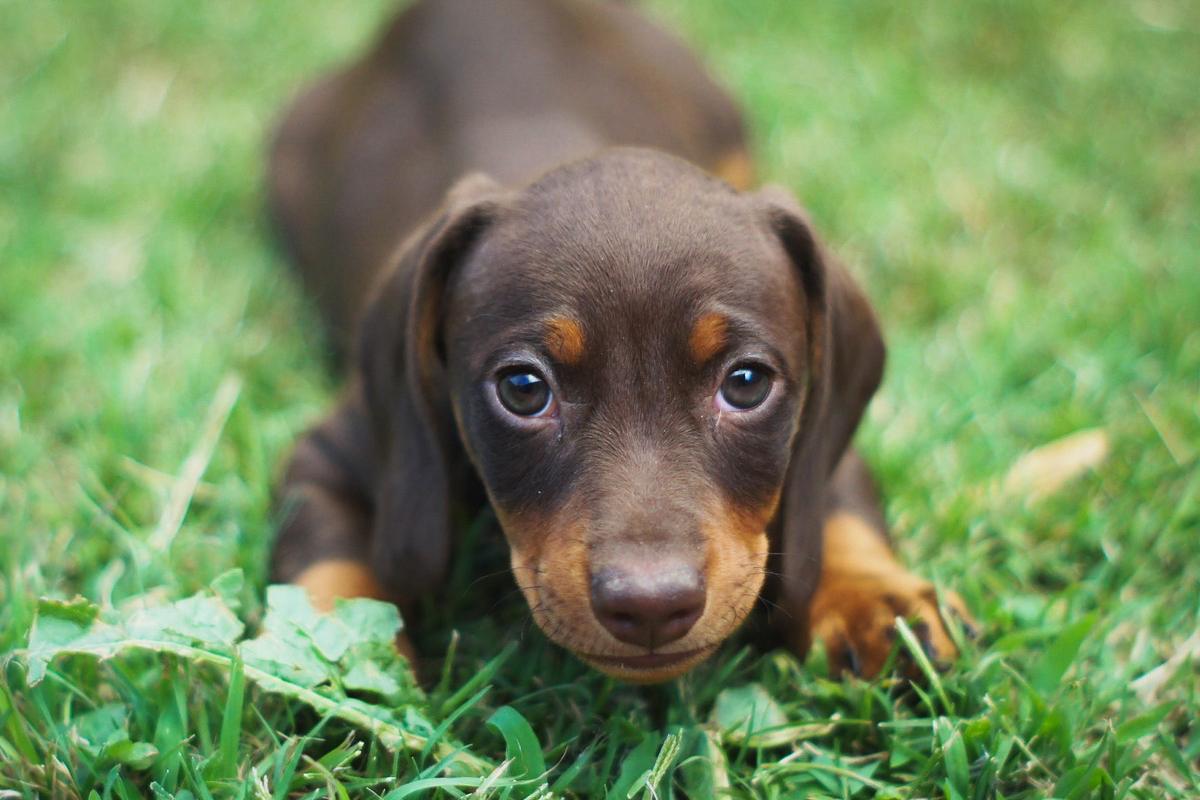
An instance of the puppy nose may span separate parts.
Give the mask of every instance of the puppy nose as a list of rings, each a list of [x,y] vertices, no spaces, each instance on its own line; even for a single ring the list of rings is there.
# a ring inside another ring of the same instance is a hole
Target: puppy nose
[[[706,595],[703,575],[692,566],[664,566],[660,564],[647,564],[634,567],[613,567],[602,569],[594,574],[591,583],[591,602],[594,615],[609,632],[620,641],[652,649],[680,639],[691,629],[701,616],[705,607]]]

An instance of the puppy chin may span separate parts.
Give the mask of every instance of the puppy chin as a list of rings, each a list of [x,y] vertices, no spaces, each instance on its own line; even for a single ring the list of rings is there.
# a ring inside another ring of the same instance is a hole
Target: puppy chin
[[[610,677],[632,684],[646,685],[662,683],[681,676],[711,656],[719,645],[712,645],[703,649],[676,654],[650,654],[638,656],[622,657],[575,653],[578,658],[596,670]]]

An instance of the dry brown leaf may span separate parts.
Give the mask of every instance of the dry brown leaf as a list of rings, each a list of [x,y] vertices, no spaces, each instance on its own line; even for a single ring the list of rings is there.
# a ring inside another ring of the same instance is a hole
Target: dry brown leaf
[[[1196,632],[1187,640],[1162,664],[1133,681],[1132,687],[1143,704],[1150,705],[1156,700],[1159,691],[1185,664],[1200,662],[1200,632]]]
[[[1006,475],[1003,486],[1004,494],[1011,497],[1023,496],[1031,500],[1038,500],[1055,492],[1068,482],[1104,462],[1109,452],[1108,436],[1103,429],[1088,429],[1074,433],[1030,451],[1017,460]]]

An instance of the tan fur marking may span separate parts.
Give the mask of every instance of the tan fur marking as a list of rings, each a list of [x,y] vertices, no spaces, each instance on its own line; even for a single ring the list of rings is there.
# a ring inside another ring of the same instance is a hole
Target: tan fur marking
[[[896,617],[916,618],[928,628],[928,640],[938,660],[953,659],[958,652],[942,619],[933,585],[900,565],[883,535],[862,518],[847,512],[837,512],[826,521],[823,531],[823,552],[821,578],[810,606],[810,631],[812,638],[824,640],[833,668],[841,670],[856,662],[859,672],[866,677],[874,676],[882,669],[892,648]],[[960,598],[950,592],[947,596],[948,604],[967,622],[972,620]]]
[[[603,631],[591,612],[588,562],[583,525],[566,509],[551,520],[535,514],[510,515],[498,509],[497,514],[510,546],[511,564],[516,582],[531,609],[535,621],[550,639],[571,650],[578,650]]]
[[[883,535],[859,516],[846,512],[836,512],[826,521],[823,533],[823,573],[862,572],[870,574],[883,574],[899,567],[895,556]]]
[[[705,529],[708,540],[708,557],[706,581],[710,589],[710,601],[722,602],[739,624],[756,601],[765,576],[768,542],[765,530],[777,507],[780,496],[778,492],[763,506],[755,509],[723,504],[718,505],[710,514]]]
[[[319,612],[332,611],[335,599],[363,597],[381,600],[389,599],[371,571],[365,564],[347,559],[332,559],[315,563],[303,571],[293,582],[306,590],[313,605]]]
[[[727,341],[728,321],[724,315],[714,312],[705,314],[698,318],[694,325],[689,338],[689,346],[691,355],[695,363],[703,364],[719,353]]]
[[[757,507],[744,507],[733,505],[724,506],[721,517],[726,523],[724,527],[744,538],[756,536],[763,532],[777,510],[782,496],[781,490],[776,490],[763,506]]]
[[[581,325],[575,320],[564,317],[555,317],[548,321],[544,341],[552,357],[561,363],[571,366],[578,365],[583,359],[585,343],[584,335]]]
[[[778,504],[777,495],[761,508],[745,508],[721,504],[710,512],[705,527],[708,550],[706,581],[708,588],[708,606],[697,626],[699,639],[710,640],[727,638],[747,617],[757,601],[764,581],[769,548],[766,527]]]
[[[756,602],[763,579],[769,543],[764,530],[778,500],[766,508],[750,511],[719,508],[703,523],[708,547],[706,573],[708,596],[705,612],[687,636],[667,648],[674,653],[698,651],[687,660],[661,669],[628,669],[614,663],[587,658],[588,654],[608,659],[645,654],[644,650],[616,640],[597,620],[591,608],[589,560],[585,525],[577,512],[568,507],[550,518],[535,514],[512,515],[496,510],[510,545],[512,571],[538,625],[551,640],[573,652],[596,669],[617,678],[636,683],[656,683],[676,677],[710,656],[721,642],[739,626]]]
[[[719,159],[713,171],[715,176],[723,180],[738,191],[745,191],[753,187],[755,183],[755,170],[752,159],[746,151],[740,149],[731,152]]]

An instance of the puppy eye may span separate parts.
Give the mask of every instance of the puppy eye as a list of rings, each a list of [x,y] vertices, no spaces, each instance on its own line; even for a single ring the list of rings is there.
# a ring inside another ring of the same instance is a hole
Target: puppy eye
[[[534,416],[542,413],[549,408],[552,398],[552,393],[546,381],[536,373],[527,371],[514,371],[501,376],[497,382],[496,389],[498,398],[505,409],[518,416]]]
[[[724,379],[719,390],[720,398],[726,406],[733,410],[744,411],[754,408],[761,404],[769,394],[772,384],[768,371],[756,365],[745,364],[734,367]]]

